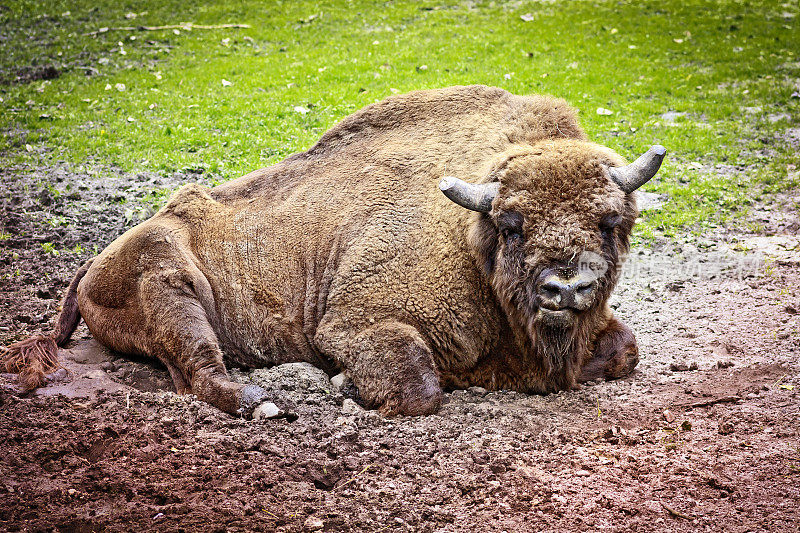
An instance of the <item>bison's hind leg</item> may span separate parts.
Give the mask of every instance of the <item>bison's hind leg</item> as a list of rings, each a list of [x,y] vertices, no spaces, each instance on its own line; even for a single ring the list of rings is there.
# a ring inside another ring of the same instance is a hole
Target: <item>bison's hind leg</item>
[[[170,372],[178,392],[192,392],[201,399],[229,413],[249,416],[255,407],[267,400],[267,393],[259,387],[232,382],[223,363],[223,354],[205,307],[201,302],[201,293],[209,297],[211,290],[205,277],[197,270],[188,266],[184,268],[160,270],[143,275],[139,289],[149,346],[147,351],[164,362]]]
[[[98,341],[116,351],[155,357],[164,363],[171,375],[178,393],[194,393],[201,399],[229,413],[249,416],[255,407],[267,399],[266,391],[256,386],[239,384],[230,379],[223,362],[223,355],[209,314],[214,312],[213,292],[205,276],[181,250],[156,233],[154,239],[146,234],[138,246],[147,252],[140,255],[137,264],[140,271],[125,269],[125,263],[118,262],[91,268],[79,292],[81,312],[90,330]],[[123,300],[108,298],[109,286],[128,296]]]
[[[616,379],[629,375],[639,362],[639,354],[636,340],[631,330],[613,316],[604,330],[600,332],[595,341],[592,356],[583,367],[579,379],[580,383],[600,379]]]

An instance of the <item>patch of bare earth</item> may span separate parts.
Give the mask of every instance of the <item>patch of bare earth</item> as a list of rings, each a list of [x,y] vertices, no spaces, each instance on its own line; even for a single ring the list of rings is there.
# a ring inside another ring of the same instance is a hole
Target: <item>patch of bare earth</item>
[[[80,328],[72,345],[60,353],[66,368],[51,376],[51,383],[32,396],[17,393],[14,376],[2,375],[0,385],[0,529],[7,530],[335,530],[510,531],[796,530],[800,524],[800,379],[798,375],[800,266],[789,257],[760,256],[758,248],[740,245],[749,237],[732,230],[709,239],[634,251],[612,305],[638,336],[643,359],[635,373],[625,380],[595,384],[544,397],[475,389],[451,392],[437,416],[387,419],[349,403],[319,373],[295,367],[274,371],[275,385],[298,402],[298,420],[243,421],[226,415],[191,397],[173,394],[166,370],[104,351]],[[124,214],[153,177],[125,177],[99,182],[64,169],[60,187],[84,181],[87,190],[72,199],[66,191],[42,202],[35,174],[4,170],[1,229],[6,233],[0,263],[0,341],[7,342],[44,328],[55,312],[57,298],[77,266],[91,253],[46,253],[41,243],[57,241],[58,248],[103,246],[124,229]],[[46,223],[55,216],[65,217],[67,225]]]

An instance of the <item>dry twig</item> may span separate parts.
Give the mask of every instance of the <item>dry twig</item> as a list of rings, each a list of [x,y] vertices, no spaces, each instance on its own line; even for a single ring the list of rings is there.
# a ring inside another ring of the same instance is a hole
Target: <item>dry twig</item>
[[[727,396],[725,397],[715,398],[698,402],[686,404],[679,404],[678,407],[687,408],[696,408],[709,406],[721,403],[731,403],[736,402],[742,400],[742,398],[738,396]]]
[[[694,518],[674,509],[669,506],[663,502],[660,502],[663,507],[667,511],[673,516],[680,518],[691,520]]]
[[[359,472],[343,483],[337,487],[336,487],[332,490],[338,490],[344,487],[352,482],[358,478],[361,474],[365,473],[370,467],[374,466],[370,464],[365,467]]]

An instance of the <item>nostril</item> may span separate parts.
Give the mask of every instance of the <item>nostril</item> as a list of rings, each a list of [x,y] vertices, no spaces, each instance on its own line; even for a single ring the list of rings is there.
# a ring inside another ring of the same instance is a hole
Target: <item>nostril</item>
[[[584,296],[588,295],[592,293],[594,289],[594,284],[591,282],[584,281],[578,283],[575,287],[575,291],[579,294]]]
[[[562,285],[556,282],[551,281],[543,284],[540,288],[540,294],[545,297],[551,299],[561,295]]]

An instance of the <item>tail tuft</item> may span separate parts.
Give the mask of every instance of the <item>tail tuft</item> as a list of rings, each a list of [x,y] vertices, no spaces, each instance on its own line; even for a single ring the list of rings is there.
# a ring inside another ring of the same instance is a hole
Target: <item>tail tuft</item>
[[[87,272],[93,260],[89,259],[76,273],[71,282],[62,302],[61,310],[56,320],[53,334],[48,336],[38,335],[11,345],[7,347],[0,347],[0,368],[4,368],[6,372],[19,374],[19,382],[23,390],[28,391],[41,387],[46,383],[45,375],[63,367],[58,361],[58,346],[63,346],[67,342],[79,323],[81,317],[77,302],[77,288],[81,280]]]
[[[45,375],[61,367],[57,356],[58,348],[54,337],[38,335],[0,349],[0,363],[6,372],[19,374],[19,382],[24,391],[29,391],[45,385]]]

